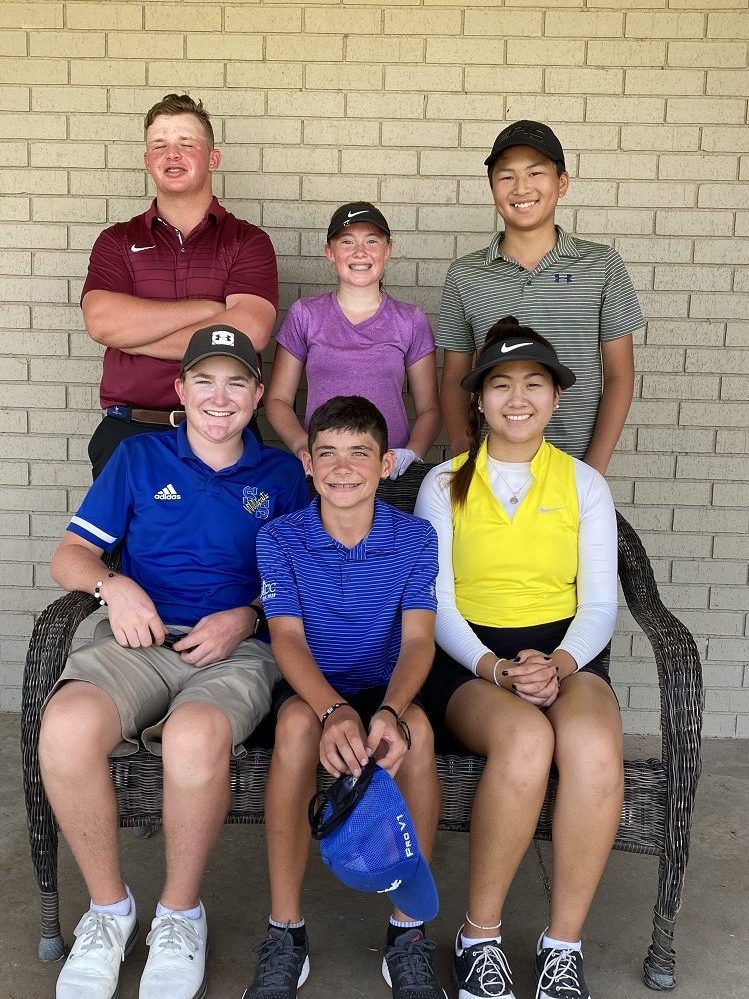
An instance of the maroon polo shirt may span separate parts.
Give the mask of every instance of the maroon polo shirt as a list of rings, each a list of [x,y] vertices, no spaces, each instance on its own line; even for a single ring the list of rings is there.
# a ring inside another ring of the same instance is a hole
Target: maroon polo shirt
[[[227,212],[214,197],[205,216],[186,238],[157,215],[156,200],[145,213],[123,223],[118,223],[102,231],[93,247],[81,299],[90,291],[101,290],[122,293],[144,299],[163,301],[206,299],[223,302],[231,294],[251,294],[265,299],[278,308],[278,280],[275,254],[269,237],[263,230]],[[179,372],[180,363],[127,353],[108,346],[104,358],[100,394],[101,408],[123,403],[138,408],[170,410],[180,406],[173,384]]]

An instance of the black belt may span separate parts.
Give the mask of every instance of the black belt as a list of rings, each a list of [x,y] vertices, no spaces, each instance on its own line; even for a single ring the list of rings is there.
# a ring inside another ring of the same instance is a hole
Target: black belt
[[[132,422],[156,425],[177,427],[185,418],[185,412],[181,410],[175,410],[169,411],[140,409],[122,405],[109,407],[105,409],[106,416],[127,422]]]

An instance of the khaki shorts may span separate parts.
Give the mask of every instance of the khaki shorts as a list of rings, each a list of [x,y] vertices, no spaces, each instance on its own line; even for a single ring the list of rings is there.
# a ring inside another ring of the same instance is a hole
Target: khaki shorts
[[[120,716],[123,740],[110,755],[126,756],[137,752],[141,744],[155,755],[161,755],[161,732],[168,717],[177,707],[188,702],[197,702],[217,707],[230,721],[235,756],[245,755],[244,742],[269,712],[272,690],[280,675],[268,644],[254,639],[243,641],[228,659],[200,668],[185,664],[177,652],[160,646],[131,649],[119,646],[112,636],[108,621],[101,621],[96,628],[93,641],[71,655],[60,677],[45,702],[43,711],[60,686],[71,680],[88,682],[105,691],[113,700]],[[175,632],[185,629],[171,627]]]

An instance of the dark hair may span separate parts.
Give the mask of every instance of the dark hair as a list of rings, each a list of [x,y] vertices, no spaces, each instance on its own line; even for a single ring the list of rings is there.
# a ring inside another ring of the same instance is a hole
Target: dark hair
[[[479,387],[471,395],[467,423],[469,443],[468,457],[462,466],[452,474],[450,482],[450,498],[453,507],[459,507],[465,504],[475,468],[482,437],[483,418],[478,407],[481,386],[493,369],[489,368],[484,374]],[[529,327],[520,325],[515,316],[505,316],[490,328],[476,362],[476,366],[480,365],[482,358],[487,350],[507,339],[520,337],[537,342],[551,351],[556,355],[556,350],[546,338]],[[558,376],[552,369],[547,368],[555,386],[559,385]]]
[[[215,145],[214,134],[209,115],[200,100],[196,102],[187,94],[178,95],[174,92],[166,95],[158,102],[150,108],[145,117],[144,125],[146,131],[159,116],[174,116],[184,114],[191,114],[198,118],[206,134],[210,148],[213,149]]]
[[[377,443],[381,457],[388,450],[388,433],[385,419],[377,407],[367,399],[361,396],[336,396],[319,406],[312,415],[308,429],[308,447],[311,453],[316,437],[323,431],[347,431],[371,435]]]

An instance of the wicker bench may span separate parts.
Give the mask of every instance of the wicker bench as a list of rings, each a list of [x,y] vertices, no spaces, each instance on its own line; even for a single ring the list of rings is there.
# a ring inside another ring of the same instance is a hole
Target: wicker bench
[[[625,799],[614,849],[660,856],[652,941],[644,962],[644,982],[653,989],[669,989],[675,985],[675,955],[672,945],[675,920],[681,904],[696,784],[700,773],[700,738],[703,697],[701,667],[695,643],[687,629],[662,605],[648,558],[634,529],[618,514],[619,577],[629,609],[652,645],[658,672],[661,702],[662,759],[625,760]],[[93,596],[76,591],[60,597],[39,616],[30,642],[23,683],[22,720],[22,760],[31,852],[41,895],[42,933],[37,954],[43,960],[58,960],[65,951],[59,925],[57,878],[57,829],[41,782],[37,752],[41,705],[64,666],[74,634],[83,620],[98,608]],[[162,782],[161,761],[142,751],[135,755],[110,761],[123,826],[140,827],[160,822]],[[472,799],[483,768],[483,759],[466,754],[439,755],[437,768],[444,788],[440,829],[468,831]],[[268,747],[254,746],[244,758],[232,761],[230,823],[263,823],[265,781],[272,751]],[[402,509],[412,511],[418,486],[428,466],[415,466],[401,480],[383,482],[379,495]],[[536,839],[550,839],[555,782],[552,778],[536,832]]]

